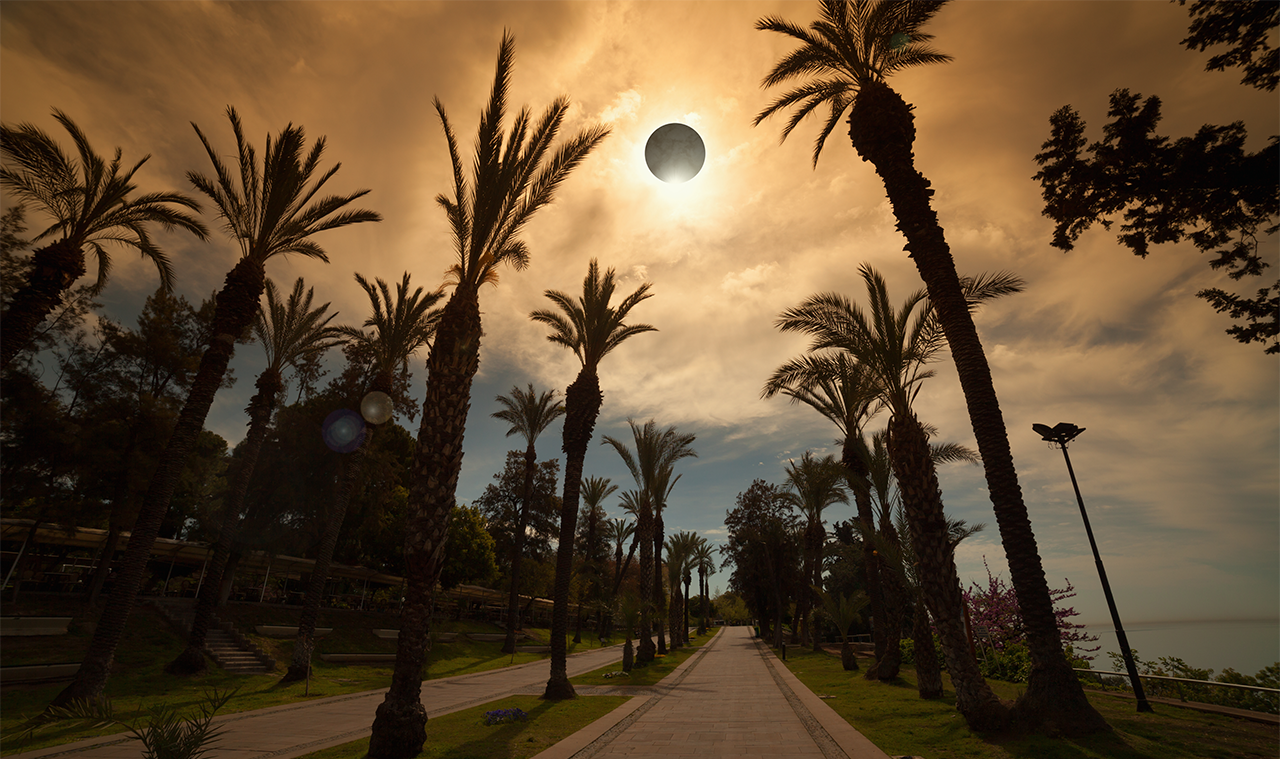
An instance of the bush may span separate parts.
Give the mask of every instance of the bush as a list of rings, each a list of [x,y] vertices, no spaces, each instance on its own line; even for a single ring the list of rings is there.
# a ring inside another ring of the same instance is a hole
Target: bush
[[[914,667],[916,664],[913,638],[909,637],[903,637],[900,642],[901,662],[904,666],[910,666]],[[942,671],[947,671],[946,659],[942,649],[940,638],[934,633],[933,638],[936,658]]]
[[[1031,661],[1028,649],[1020,643],[1007,643],[1003,650],[991,650],[979,662],[979,669],[984,677],[1012,683],[1023,683],[1027,681],[1031,668]]]

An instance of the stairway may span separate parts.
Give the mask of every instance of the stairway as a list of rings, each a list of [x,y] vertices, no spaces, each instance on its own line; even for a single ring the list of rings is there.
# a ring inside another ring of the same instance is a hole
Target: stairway
[[[229,673],[240,674],[268,674],[275,669],[275,661],[250,642],[229,623],[218,618],[215,613],[206,636],[204,651],[219,666]],[[175,629],[185,636],[189,633],[194,617],[194,601],[190,599],[153,598],[148,600]]]

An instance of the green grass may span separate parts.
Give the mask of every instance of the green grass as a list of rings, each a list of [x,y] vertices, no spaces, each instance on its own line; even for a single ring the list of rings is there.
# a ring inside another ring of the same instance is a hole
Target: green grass
[[[844,673],[838,657],[789,647],[786,665],[815,694],[835,696],[825,702],[883,751],[891,755],[917,755],[935,759],[1193,759],[1260,757],[1271,759],[1280,755],[1280,742],[1275,727],[1225,716],[1158,704],[1155,714],[1137,714],[1132,701],[1100,693],[1088,693],[1089,699],[1115,731],[1109,734],[1077,739],[1058,739],[1041,736],[984,736],[970,731],[954,706],[954,693],[948,690],[943,701],[919,700],[914,670],[903,669],[899,678],[889,683],[867,682],[860,671]],[[1012,701],[1025,686],[988,680],[998,697]]]
[[[577,685],[631,686],[648,686],[655,685],[672,672],[699,648],[711,640],[719,628],[711,628],[704,636],[691,635],[691,646],[685,646],[664,656],[659,657],[647,665],[633,667],[628,677],[605,678],[604,674],[621,671],[621,664],[617,663],[571,678],[570,683]]]
[[[427,727],[427,743],[418,759],[523,759],[537,754],[605,715],[627,701],[628,697],[593,696],[556,702],[544,701],[535,696],[514,696],[429,720]],[[364,739],[306,755],[303,759],[358,759],[367,756],[369,739]],[[529,715],[528,721],[489,726],[483,725],[483,716],[488,710],[519,708]]]
[[[327,663],[315,655],[309,691],[305,683],[278,684],[293,652],[293,639],[266,638],[252,633],[254,624],[297,624],[299,608],[233,604],[218,612],[277,660],[277,672],[266,675],[231,675],[213,665],[205,673],[184,679],[165,674],[162,669],[181,652],[184,642],[150,607],[136,606],[118,650],[105,693],[120,716],[131,717],[138,709],[167,703],[184,716],[197,714],[207,691],[239,689],[221,713],[230,713],[388,687],[393,664],[361,665]],[[91,640],[95,618],[86,615],[77,599],[29,595],[20,604],[6,605],[6,614],[73,616],[68,635],[55,637],[6,638],[0,654],[3,665],[80,661]],[[0,714],[0,756],[124,731],[122,726],[94,730],[48,727],[25,741],[14,740],[28,720],[39,713],[67,683],[5,686]],[[526,653],[502,655],[500,642],[477,642],[460,635],[452,643],[435,642],[424,666],[424,680],[476,673],[547,658],[548,654]],[[399,627],[395,614],[323,609],[317,626],[335,628],[317,642],[317,653],[379,652],[394,653],[396,641],[379,640],[370,629]],[[440,623],[442,632],[501,632],[492,624],[465,620]],[[533,629],[531,645],[546,644],[549,631]],[[599,647],[597,641],[584,639],[584,643],[568,647],[570,651]]]

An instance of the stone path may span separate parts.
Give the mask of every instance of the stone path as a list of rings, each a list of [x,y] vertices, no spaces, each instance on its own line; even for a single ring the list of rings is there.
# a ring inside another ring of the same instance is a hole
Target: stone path
[[[750,627],[725,628],[658,685],[651,687],[579,687],[580,695],[633,695],[626,704],[538,755],[535,759],[666,759],[682,756],[770,759],[781,756],[820,759],[889,759],[887,755],[856,731],[774,659],[773,653],[750,637]],[[385,689],[229,715],[216,719],[227,730],[207,759],[286,759],[368,736],[375,709],[382,702]],[[473,675],[423,682],[422,700],[432,718],[514,694],[540,694],[549,674],[549,661],[542,661]],[[138,759],[142,749],[136,741],[116,735],[17,755],[12,758],[63,757],[70,759]],[[569,656],[568,671],[572,677],[620,660],[621,647],[616,646]]]

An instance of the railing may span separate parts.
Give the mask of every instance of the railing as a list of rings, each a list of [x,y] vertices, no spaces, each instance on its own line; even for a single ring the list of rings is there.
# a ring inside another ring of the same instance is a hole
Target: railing
[[[1174,681],[1188,683],[1229,687],[1280,694],[1280,689],[1231,683],[1164,676],[1140,674],[1138,678]],[[1128,672],[1112,672],[1088,669],[1073,668],[1076,672],[1089,674],[1117,676],[1128,678]]]

